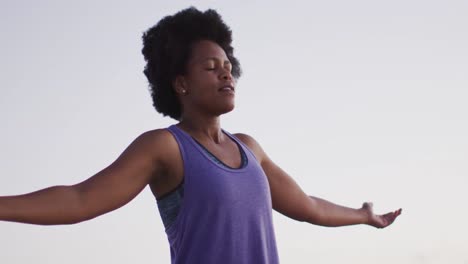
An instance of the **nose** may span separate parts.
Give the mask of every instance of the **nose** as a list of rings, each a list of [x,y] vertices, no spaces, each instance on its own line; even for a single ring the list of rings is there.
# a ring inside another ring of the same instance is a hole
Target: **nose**
[[[226,70],[224,69],[220,76],[221,79],[226,80],[232,80],[232,75],[230,71],[228,70]]]

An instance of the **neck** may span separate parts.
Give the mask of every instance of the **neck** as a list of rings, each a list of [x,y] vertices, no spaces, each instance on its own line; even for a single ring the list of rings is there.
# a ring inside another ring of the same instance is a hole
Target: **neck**
[[[198,115],[193,115],[183,114],[178,125],[181,128],[188,133],[193,137],[202,142],[207,140],[219,144],[224,139],[224,135],[222,132],[220,124],[220,116],[210,117]]]

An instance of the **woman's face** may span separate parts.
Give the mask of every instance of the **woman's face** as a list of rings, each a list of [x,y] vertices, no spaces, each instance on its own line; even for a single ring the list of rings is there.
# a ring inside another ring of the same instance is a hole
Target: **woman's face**
[[[206,40],[202,40],[194,44],[192,48],[191,57],[188,62],[186,75],[177,77],[175,86],[177,92],[180,96],[183,107],[183,112],[188,111],[217,116],[232,111],[234,107],[235,87],[235,81],[231,74],[232,66],[225,52],[219,45],[214,42]]]

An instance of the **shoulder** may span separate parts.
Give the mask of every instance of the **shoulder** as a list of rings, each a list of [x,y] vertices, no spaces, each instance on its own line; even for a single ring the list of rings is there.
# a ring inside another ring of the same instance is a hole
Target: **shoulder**
[[[234,136],[240,140],[250,148],[255,148],[260,145],[258,143],[252,136],[251,136],[247,134],[243,133],[235,133]]]
[[[251,136],[247,134],[243,133],[234,133],[236,134],[232,134],[237,138],[243,143],[253,152],[257,159],[257,160],[261,162],[265,159],[266,155],[259,143]]]
[[[159,161],[163,161],[169,158],[174,157],[174,155],[178,155],[178,146],[177,142],[171,132],[166,129],[156,129],[148,131],[141,134],[135,139],[133,143],[143,149],[150,153],[153,158]]]
[[[139,135],[135,140],[135,142],[140,142],[151,147],[155,145],[155,144],[161,147],[169,144],[169,145],[174,141],[175,143],[175,140],[170,132],[166,129],[155,129],[153,130],[147,131]]]
[[[156,168],[154,172],[155,177],[153,182],[160,183],[169,180],[169,178],[178,179],[182,177],[183,162],[178,143],[173,134],[168,129],[162,128],[164,129],[158,129],[147,131],[138,136],[135,141],[139,141],[141,146],[146,149],[146,153],[151,159]]]

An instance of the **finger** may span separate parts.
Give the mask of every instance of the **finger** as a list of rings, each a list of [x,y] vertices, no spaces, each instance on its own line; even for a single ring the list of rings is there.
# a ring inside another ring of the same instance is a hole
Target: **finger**
[[[399,209],[393,212],[388,213],[385,215],[393,215],[395,217],[399,216],[401,213],[401,209]]]
[[[383,216],[387,223],[387,225],[389,225],[393,223],[397,216],[396,214],[392,213],[388,213]]]
[[[399,216],[401,213],[401,209],[399,209],[395,211],[394,210],[393,214],[395,218]]]
[[[391,222],[392,218],[392,216],[387,214],[383,216],[383,220],[384,218],[386,222],[389,223]]]
[[[389,224],[393,223],[396,218],[396,215],[392,214],[392,215],[387,216],[387,220]]]
[[[401,208],[397,210],[396,211],[387,213],[383,215],[378,216],[379,221],[379,228],[384,228],[388,226],[394,222],[397,217],[401,214]]]

